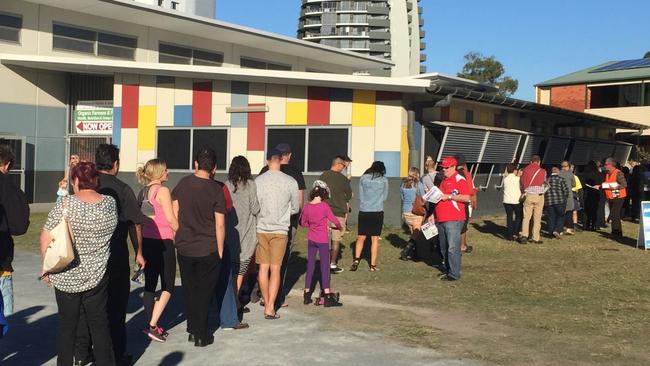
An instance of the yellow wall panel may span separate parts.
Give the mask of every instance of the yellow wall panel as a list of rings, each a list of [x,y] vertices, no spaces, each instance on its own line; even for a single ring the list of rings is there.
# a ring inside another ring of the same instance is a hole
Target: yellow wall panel
[[[123,172],[134,172],[137,170],[138,150],[138,129],[132,128],[125,128],[121,130],[120,157],[120,170]]]
[[[286,123],[288,125],[307,125],[308,110],[308,106],[307,102],[287,102]]]
[[[352,164],[352,176],[361,176],[366,169],[368,169],[374,160],[374,154],[375,150],[374,147],[375,129],[371,127],[351,127],[351,157],[355,160]]]
[[[167,84],[163,85],[158,85],[156,92],[156,120],[157,126],[173,126],[174,122],[174,84]]]
[[[376,91],[358,90],[354,90],[353,95],[353,99],[352,122],[353,126],[375,126],[376,105],[375,107],[376,99]]]
[[[402,126],[406,121],[403,119],[404,115],[404,110],[401,105],[401,103],[393,103],[389,104],[383,102],[377,105],[377,110],[375,130],[375,151],[400,151],[401,147],[401,130]]]
[[[250,83],[249,88],[249,104],[266,104],[266,84],[260,83]]]
[[[155,135],[156,127],[156,106],[140,106],[138,112],[138,129],[137,127],[138,150],[154,150],[156,137]]]
[[[330,102],[330,125],[352,125],[352,103],[348,102]]]
[[[284,125],[286,121],[287,93],[287,86],[278,84],[267,84],[266,94],[267,93],[266,103],[269,109],[266,115],[266,125]]]
[[[156,77],[152,75],[140,75],[139,98],[139,105],[146,106],[151,106],[156,105]]]
[[[400,176],[405,177],[408,175],[409,166],[409,148],[408,143],[407,126],[401,126],[401,139],[400,162]]]
[[[246,155],[251,167],[251,171],[255,172],[259,172],[264,166],[266,162],[265,159],[265,152],[263,151],[248,151]]]
[[[239,155],[243,156],[247,155],[247,128],[230,128],[229,156],[228,161],[232,160],[232,158]]]
[[[174,105],[192,105],[193,97],[193,80],[185,78],[176,78],[175,88]]]

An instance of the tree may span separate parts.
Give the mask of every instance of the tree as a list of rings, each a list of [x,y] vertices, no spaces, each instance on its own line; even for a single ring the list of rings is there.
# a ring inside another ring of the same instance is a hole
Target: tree
[[[515,93],[518,88],[518,80],[503,74],[505,74],[505,69],[502,63],[493,56],[486,57],[477,52],[470,52],[464,56],[465,62],[462,71],[457,74],[460,77],[484,83],[487,83],[498,87],[500,95],[509,96]]]
[[[643,58],[645,59],[650,58],[650,51],[646,52]]]

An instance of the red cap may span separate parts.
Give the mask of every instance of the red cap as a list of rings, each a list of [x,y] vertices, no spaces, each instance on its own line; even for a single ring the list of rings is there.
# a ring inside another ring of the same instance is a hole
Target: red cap
[[[441,163],[441,167],[443,168],[447,168],[451,166],[457,166],[457,162],[456,159],[450,156],[446,156],[448,157],[444,157]]]

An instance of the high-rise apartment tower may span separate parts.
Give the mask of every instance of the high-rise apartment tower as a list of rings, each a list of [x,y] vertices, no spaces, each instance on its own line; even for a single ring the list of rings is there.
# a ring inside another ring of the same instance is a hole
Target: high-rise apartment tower
[[[426,72],[424,50],[426,46],[424,42],[425,33],[422,29],[424,22],[422,15],[423,10],[419,0],[302,0],[298,32],[298,38],[382,58],[390,59],[396,65],[390,69],[382,70],[368,70],[372,75],[393,76],[408,76]]]
[[[216,4],[216,0],[134,0],[134,1],[150,5],[157,6],[167,9],[174,10],[189,14],[210,18],[215,18]]]

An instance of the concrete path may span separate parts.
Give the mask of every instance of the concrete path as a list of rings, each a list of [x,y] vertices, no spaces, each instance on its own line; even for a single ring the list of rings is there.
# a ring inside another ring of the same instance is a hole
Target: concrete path
[[[180,288],[176,292],[161,324],[168,325],[170,335],[166,344],[151,343],[141,331],[145,323],[140,298],[142,287],[133,285],[128,317],[128,350],[137,358],[136,365],[358,365],[402,365],[417,366],[421,365],[454,366],[479,365],[474,362],[450,359],[432,350],[405,347],[377,335],[357,333],[344,330],[346,324],[341,324],[342,331],[333,332],[320,330],[320,320],[301,313],[299,308],[289,308],[281,310],[282,319],[272,321],[264,320],[261,307],[253,305],[245,320],[252,326],[249,330],[233,331],[216,330],[214,345],[204,348],[196,348],[187,341]],[[17,251],[14,266],[18,271],[14,277],[15,297],[15,314],[9,318],[12,327],[7,338],[0,340],[0,365],[54,365],[56,354],[57,309],[52,290],[37,281],[40,260],[37,255]]]

